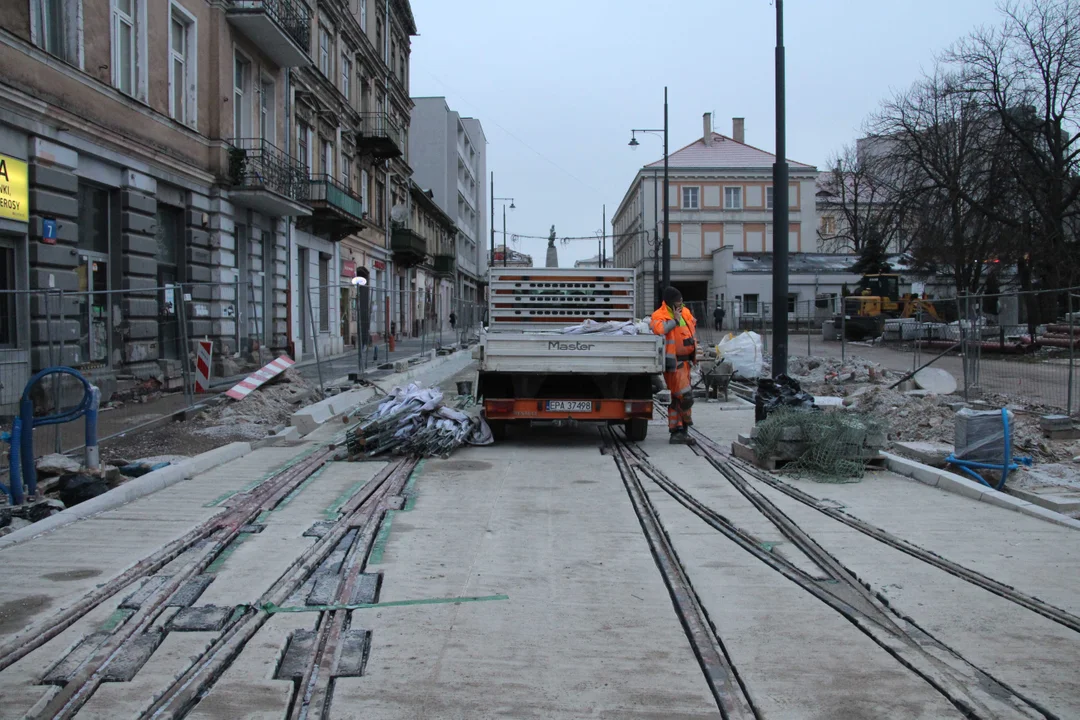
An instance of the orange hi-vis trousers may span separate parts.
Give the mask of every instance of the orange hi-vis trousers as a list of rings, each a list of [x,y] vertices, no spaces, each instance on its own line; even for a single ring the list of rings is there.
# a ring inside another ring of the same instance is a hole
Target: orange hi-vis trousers
[[[689,362],[679,361],[674,372],[664,372],[664,379],[667,387],[671,394],[671,400],[668,410],[668,419],[669,433],[684,430],[692,424],[691,409],[692,402],[691,381],[691,367]]]

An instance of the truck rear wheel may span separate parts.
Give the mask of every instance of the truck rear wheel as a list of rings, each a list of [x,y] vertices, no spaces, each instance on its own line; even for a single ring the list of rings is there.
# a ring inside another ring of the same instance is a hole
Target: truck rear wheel
[[[643,418],[634,418],[626,421],[624,428],[625,434],[628,440],[636,442],[640,442],[646,440],[648,429],[648,420]]]

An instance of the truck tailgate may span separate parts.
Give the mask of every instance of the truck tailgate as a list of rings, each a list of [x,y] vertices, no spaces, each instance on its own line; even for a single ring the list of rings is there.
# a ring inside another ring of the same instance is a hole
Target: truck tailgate
[[[484,335],[481,370],[493,372],[566,374],[655,374],[663,371],[663,338],[653,335],[570,335],[515,333],[494,333]]]

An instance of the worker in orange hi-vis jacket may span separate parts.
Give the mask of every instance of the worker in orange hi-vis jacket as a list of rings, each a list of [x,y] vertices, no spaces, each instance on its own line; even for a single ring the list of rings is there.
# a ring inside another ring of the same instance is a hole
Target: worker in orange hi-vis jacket
[[[651,316],[650,327],[655,334],[665,336],[665,357],[664,380],[671,394],[671,400],[668,412],[668,422],[671,444],[693,444],[687,430],[692,424],[691,408],[693,404],[691,385],[691,364],[696,362],[696,322],[692,314],[683,304],[683,299],[679,290],[669,286],[663,291],[663,303]]]

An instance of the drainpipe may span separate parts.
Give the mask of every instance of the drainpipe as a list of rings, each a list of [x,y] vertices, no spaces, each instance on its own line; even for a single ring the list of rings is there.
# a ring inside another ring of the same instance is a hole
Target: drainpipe
[[[388,291],[391,319],[400,314],[393,300],[395,296],[393,292],[395,275],[397,269],[389,252],[390,244],[391,181],[390,160],[385,160],[384,205],[385,238],[384,245],[389,260],[387,264],[387,273]],[[382,53],[382,57],[386,71],[384,75],[384,101],[383,110],[389,120],[391,102],[389,96],[389,84],[390,64],[389,53],[391,29],[389,0],[384,0],[384,33]],[[396,303],[402,303],[399,296]]]
[[[295,359],[295,350],[293,328],[292,297],[292,234],[293,218],[288,216],[284,218],[286,234],[286,312],[287,326],[286,343]],[[291,148],[292,141],[291,126],[292,91],[291,86],[291,69],[285,68],[285,127],[286,147]],[[273,330],[270,334],[272,346]],[[271,301],[271,315],[273,305]],[[291,152],[287,153],[291,156]]]

